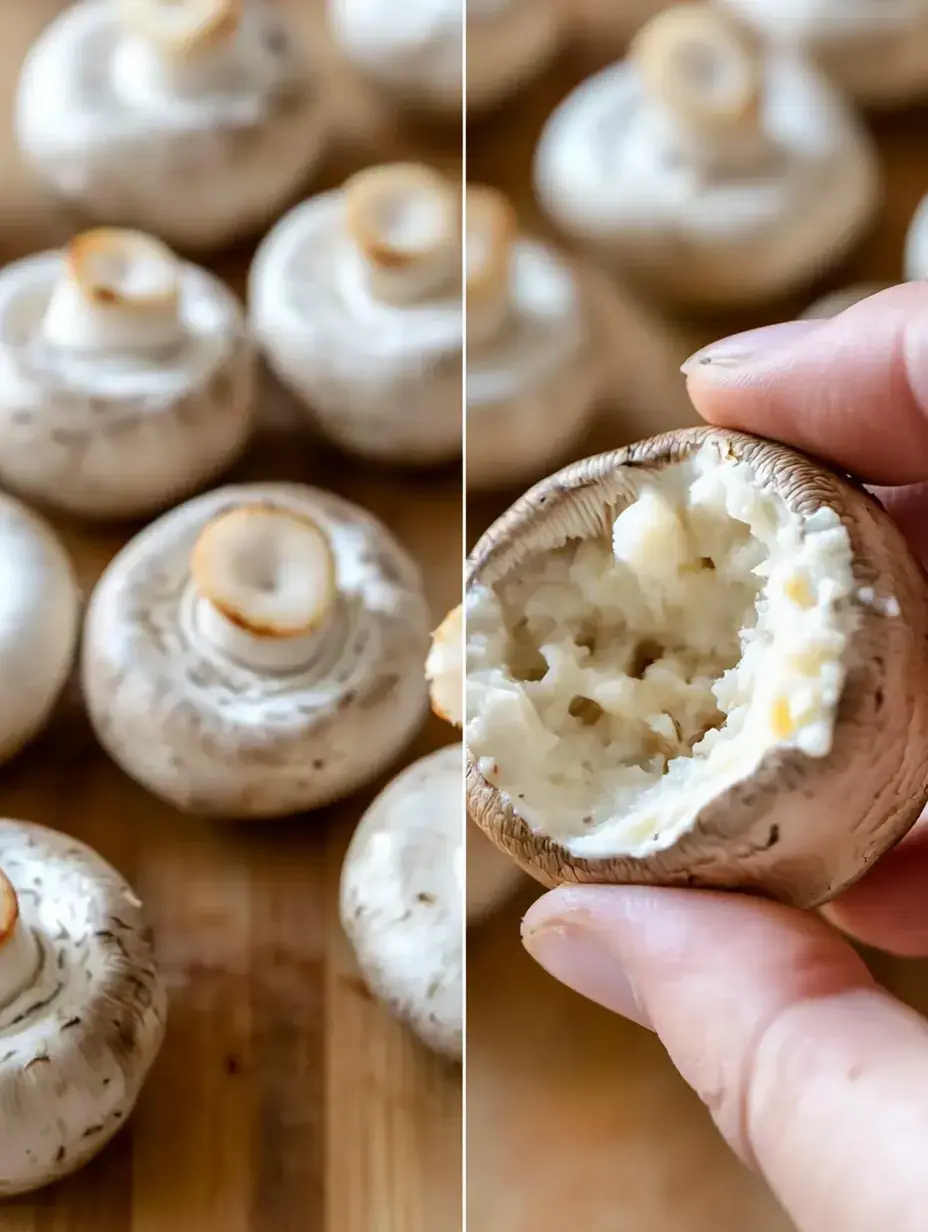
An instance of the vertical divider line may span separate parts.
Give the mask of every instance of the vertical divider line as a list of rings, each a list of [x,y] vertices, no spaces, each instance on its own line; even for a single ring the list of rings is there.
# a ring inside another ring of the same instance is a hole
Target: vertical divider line
[[[468,361],[467,324],[467,65],[467,0],[459,0],[463,7],[462,31],[461,152],[461,182],[462,204],[461,251],[462,323],[461,412],[462,452],[461,482],[462,486],[461,555],[462,647],[462,664],[465,664],[466,632],[466,609],[463,604],[466,573],[467,543],[467,380]],[[466,669],[462,673],[461,688],[464,695],[461,699],[461,817],[464,858],[463,862],[461,926],[463,1035],[462,1039],[461,1212],[462,1232],[467,1230],[467,1034],[467,969],[468,963],[467,940],[467,854],[468,824],[465,787],[466,753],[464,738],[466,689]]]

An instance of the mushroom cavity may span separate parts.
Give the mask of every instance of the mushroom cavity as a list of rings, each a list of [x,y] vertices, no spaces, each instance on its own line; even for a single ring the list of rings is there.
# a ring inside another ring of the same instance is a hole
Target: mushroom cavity
[[[467,596],[467,724],[470,808],[477,822],[542,880],[664,881],[753,887],[802,904],[823,900],[849,882],[915,821],[924,801],[924,764],[911,741],[928,724],[925,583],[895,527],[870,498],[809,460],[776,445],[711,429],[673,434],[575,465],[535,488],[486,533],[472,556]]]
[[[5,1107],[15,1110],[16,1132],[5,1135],[0,1150],[0,1197],[42,1187],[86,1164],[122,1126],[131,1112],[163,1038],[166,1003],[164,989],[155,966],[151,936],[138,898],[117,872],[83,844],[63,834],[20,821],[0,820],[0,1028],[3,1039],[0,1079]]]
[[[80,604],[77,582],[68,557],[51,529],[38,516],[14,499],[0,494],[0,763],[11,757],[44,727],[70,675],[78,636]]]
[[[557,108],[542,134],[535,158],[535,186],[546,209],[566,231],[603,251],[621,268],[662,298],[689,304],[747,302],[782,293],[804,282],[838,259],[869,223],[878,201],[878,172],[872,144],[848,105],[803,61],[776,47],[762,52],[721,13],[701,4],[682,4],[660,13],[636,37],[628,58],[590,77]]]
[[[27,257],[0,270],[0,480],[32,500],[82,516],[103,518],[147,514],[189,493],[233,462],[251,434],[256,361],[239,301],[219,279],[199,267],[182,262],[158,240],[137,232],[105,229],[78,235],[64,250]]]
[[[249,296],[252,327],[277,375],[305,405],[317,426],[341,447],[381,460],[412,464],[440,462],[461,455],[461,363],[463,331],[460,194],[456,186],[435,170],[415,164],[391,164],[363,170],[339,190],[311,198],[284,217],[261,244],[251,271]]]
[[[422,720],[427,701],[421,666],[428,647],[428,613],[417,566],[377,519],[334,495],[294,484],[257,484],[221,488],[182,505],[144,530],[110,563],[90,601],[84,647],[83,678],[90,716],[102,744],[124,769],[152,791],[185,811],[245,818],[288,814],[329,803],[379,774],[404,747]]]
[[[44,31],[26,58],[19,84],[16,119],[18,139],[25,156],[58,193],[94,217],[149,229],[184,247],[216,248],[259,226],[275,214],[319,160],[327,126],[302,55],[283,15],[256,0],[90,0],[67,8]]]

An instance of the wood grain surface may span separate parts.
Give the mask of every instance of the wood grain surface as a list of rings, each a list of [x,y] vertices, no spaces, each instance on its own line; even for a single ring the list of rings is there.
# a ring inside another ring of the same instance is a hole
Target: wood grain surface
[[[285,822],[224,827],[181,817],[129,782],[96,748],[74,698],[46,738],[0,772],[0,814],[46,823],[90,842],[134,883],[150,911],[170,998],[168,1038],[129,1128],[85,1171],[49,1191],[0,1206],[0,1232],[451,1232],[461,1225],[461,1070],[428,1054],[366,994],[337,921],[339,867],[350,833],[376,787],[339,806]],[[459,468],[412,479],[355,464],[315,444],[300,426],[287,399],[268,379],[263,392],[262,433],[233,479],[293,478],[331,488],[380,515],[422,563],[436,620],[460,595],[462,520]],[[336,130],[336,152],[312,186],[326,188],[366,162],[420,155],[458,175],[460,135],[456,128],[409,132],[337,61],[321,30],[317,0],[289,0],[293,16],[301,23]],[[72,228],[20,166],[9,137],[11,93],[25,48],[60,5],[51,0],[5,0],[0,7],[0,259],[57,244]],[[135,526],[97,531],[59,523],[86,589]],[[213,263],[241,291],[250,253],[244,249]],[[407,752],[409,761],[452,737],[436,719]]]
[[[538,891],[527,885],[522,898],[471,936],[468,953],[467,1194],[469,1232],[678,1232],[789,1232],[790,1225],[760,1181],[749,1175],[727,1151],[702,1106],[673,1070],[653,1036],[598,1009],[555,983],[524,954],[518,940],[519,917]],[[614,350],[635,366],[636,405],[614,400],[576,456],[614,447],[660,430],[697,421],[675,368],[695,347],[739,329],[794,316],[823,291],[856,281],[893,281],[901,278],[903,238],[911,216],[928,183],[924,144],[928,113],[922,111],[881,118],[875,127],[886,178],[886,204],[873,233],[845,265],[805,294],[750,314],[711,319],[665,319],[657,326],[673,358],[672,381],[650,366],[640,369],[641,350],[615,335]],[[602,40],[591,16],[584,33],[546,74],[499,112],[467,127],[468,178],[502,187],[514,197],[526,227],[554,237],[533,203],[530,182],[531,156],[545,117],[572,87],[618,54],[615,43]],[[870,956],[880,979],[921,1010],[928,1007],[928,965]],[[491,499],[468,500],[467,535],[471,543],[514,494],[501,494]],[[626,302],[628,318],[652,320],[653,306],[634,313]],[[584,0],[583,13],[594,14],[598,3]]]

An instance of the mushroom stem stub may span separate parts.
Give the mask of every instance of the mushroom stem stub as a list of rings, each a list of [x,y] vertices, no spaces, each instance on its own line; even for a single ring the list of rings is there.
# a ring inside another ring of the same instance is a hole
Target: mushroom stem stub
[[[20,919],[16,893],[8,878],[0,871],[0,1011],[14,1001],[33,983],[41,961],[41,954],[35,938]]]
[[[227,86],[234,78],[238,63],[236,42],[242,15],[242,0],[124,0],[124,35],[116,49],[114,59],[115,82],[123,97],[141,99],[154,97],[195,97]]]
[[[423,301],[451,285],[460,272],[460,205],[453,187],[441,174],[427,167],[414,164],[389,164],[362,171],[348,181],[345,187],[347,233],[355,253],[359,257],[373,296],[385,303],[399,305]]]
[[[506,197],[496,189],[482,186],[469,186],[466,195],[466,290],[468,343],[477,344],[494,335],[501,326],[510,310],[510,263],[513,245],[517,232],[517,221],[514,209]]]
[[[291,670],[310,663],[332,617],[337,597],[336,567],[332,548],[324,531],[308,517],[268,505],[245,505],[221,514],[207,525],[197,541],[191,560],[191,572],[197,596],[196,622],[201,635],[231,657],[256,670]]]
[[[67,247],[63,272],[52,292],[43,319],[41,333],[47,343],[64,350],[84,353],[156,350],[176,345],[182,335],[178,260],[167,246],[140,232],[100,229],[77,236]]]

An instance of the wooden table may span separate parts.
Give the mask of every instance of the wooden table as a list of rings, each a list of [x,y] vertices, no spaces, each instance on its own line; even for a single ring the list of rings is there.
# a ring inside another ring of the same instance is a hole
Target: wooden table
[[[40,743],[0,772],[0,814],[49,824],[91,843],[133,882],[148,906],[171,999],[167,1040],[129,1128],[84,1172],[42,1194],[0,1206],[0,1232],[442,1232],[461,1225],[461,1070],[428,1054],[364,990],[337,921],[337,890],[341,860],[351,831],[375,790],[309,817],[237,827],[183,818],[136,787],[96,748],[81,715],[72,707]],[[354,464],[316,446],[300,428],[286,399],[267,382],[260,439],[232,479],[294,478],[329,487],[377,513],[421,561],[436,622],[459,596],[462,504],[458,469],[413,480]],[[293,14],[303,21],[339,131],[341,154],[330,162],[317,184],[327,187],[364,162],[423,153],[452,170],[458,165],[458,131],[407,134],[338,63],[318,31],[319,5],[291,0]],[[9,108],[17,67],[29,42],[60,5],[51,0],[10,1],[0,11],[3,115],[0,119],[0,252],[5,259],[59,242],[70,228],[21,168],[9,141]],[[86,588],[134,527],[97,531],[63,526]],[[409,761],[453,737],[436,719],[408,751]],[[243,250],[217,262],[217,269],[241,289],[249,253]]]
[[[527,885],[522,898],[471,937],[468,956],[467,1193],[470,1232],[694,1232],[788,1232],[789,1224],[763,1186],[734,1160],[716,1133],[705,1110],[673,1070],[653,1036],[598,1009],[555,983],[524,954],[518,940],[518,920],[537,890]],[[737,318],[662,321],[660,331],[675,365],[705,342],[742,328],[794,316],[821,292],[850,282],[900,279],[903,237],[916,204],[928,188],[924,138],[928,116],[925,111],[882,119],[875,125],[887,181],[886,207],[870,238],[843,268],[805,295]],[[545,117],[573,86],[617,54],[615,46],[602,46],[591,25],[589,38],[568,51],[543,77],[497,114],[468,127],[467,149],[469,178],[503,187],[517,202],[526,226],[553,237],[531,199],[531,155]],[[613,447],[656,431],[697,421],[677,375],[668,389],[665,375],[648,370],[635,408],[610,407],[577,456]],[[928,965],[874,958],[880,978],[913,1004],[928,1008]],[[511,498],[468,501],[468,537],[471,542]]]

